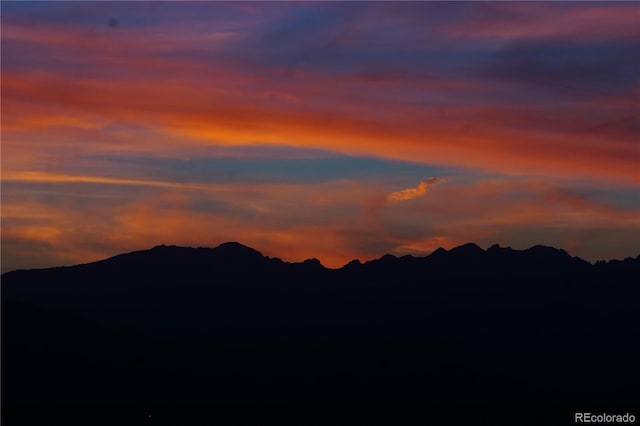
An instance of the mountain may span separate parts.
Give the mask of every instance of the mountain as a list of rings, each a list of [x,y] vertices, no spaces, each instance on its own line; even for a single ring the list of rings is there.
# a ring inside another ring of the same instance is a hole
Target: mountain
[[[638,338],[640,257],[592,264],[553,247],[538,246],[521,251],[494,245],[485,251],[473,243],[422,257],[388,255],[366,262],[353,261],[339,269],[326,269],[316,258],[289,264],[238,243],[226,243],[214,248],[160,246],[78,266],[14,271],[1,275],[3,420],[17,423],[39,413],[50,420],[53,412],[65,417],[83,410],[117,412],[127,407],[129,420],[149,410],[160,412],[167,406],[211,407],[200,413],[258,404],[330,404],[398,404],[413,401],[420,410],[449,406],[498,407],[534,404],[539,415],[547,407],[560,407],[561,413],[543,420],[544,425],[588,407],[627,407],[639,402],[640,342]]]

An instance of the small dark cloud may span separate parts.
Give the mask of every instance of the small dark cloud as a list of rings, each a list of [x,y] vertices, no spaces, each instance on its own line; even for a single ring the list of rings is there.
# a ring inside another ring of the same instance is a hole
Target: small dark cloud
[[[115,28],[119,25],[119,21],[118,20],[114,18],[110,18],[107,23],[110,28]]]

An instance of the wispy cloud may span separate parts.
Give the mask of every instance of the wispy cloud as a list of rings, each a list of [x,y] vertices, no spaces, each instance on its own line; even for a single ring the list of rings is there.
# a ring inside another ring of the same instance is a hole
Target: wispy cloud
[[[392,202],[405,201],[420,197],[424,195],[429,187],[433,185],[442,180],[442,178],[436,177],[432,177],[425,181],[420,182],[417,187],[413,188],[409,188],[399,191],[393,192],[387,196],[387,201]]]

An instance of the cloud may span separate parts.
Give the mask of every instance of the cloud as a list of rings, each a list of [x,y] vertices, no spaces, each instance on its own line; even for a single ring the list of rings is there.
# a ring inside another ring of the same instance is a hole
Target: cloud
[[[353,23],[341,5],[327,8],[320,16],[303,5],[296,13],[288,8],[261,8],[260,17],[225,9],[170,7],[187,16],[167,29],[164,9],[135,18],[146,25],[134,25],[115,10],[102,15],[119,19],[117,31],[109,28],[102,17],[95,31],[80,23],[59,22],[35,6],[44,21],[32,26],[20,21],[32,19],[11,7],[3,18],[2,86],[4,170],[36,170],[35,159],[51,163],[51,156],[59,156],[59,164],[70,168],[70,152],[120,150],[183,156],[208,147],[268,144],[337,152],[346,155],[375,157],[519,175],[528,174],[568,178],[579,176],[637,185],[637,153],[633,118],[638,96],[638,80],[632,71],[637,49],[635,38],[603,37],[606,32],[566,34],[563,24],[548,26],[548,7],[496,7],[502,14],[482,5],[469,14],[456,7],[410,5],[395,7],[376,5],[359,10]],[[473,37],[455,37],[487,28],[505,32],[498,43],[479,42]],[[576,13],[583,18],[567,19],[573,23],[600,23],[594,11],[584,18],[585,7],[553,7],[567,16]],[[424,42],[423,28],[443,31],[436,47]],[[629,8],[607,12],[607,25],[620,26],[616,17],[627,17]],[[200,19],[207,12],[228,23],[220,27]],[[449,34],[437,22],[466,25]],[[273,43],[268,35],[287,39],[287,43]],[[308,24],[325,30],[309,35]],[[511,35],[529,22],[526,33]],[[445,55],[439,47],[453,43]],[[620,123],[611,127],[598,127],[599,123]],[[84,13],[92,17],[97,12],[89,7]]]
[[[395,192],[392,193],[387,196],[387,201],[392,202],[405,201],[413,199],[424,195],[429,187],[442,180],[441,178],[437,177],[432,177],[425,181],[420,182],[418,186],[414,188],[410,188]]]

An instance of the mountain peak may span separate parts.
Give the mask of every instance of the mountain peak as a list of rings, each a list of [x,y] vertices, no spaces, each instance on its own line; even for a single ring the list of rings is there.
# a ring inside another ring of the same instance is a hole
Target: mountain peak
[[[254,250],[249,247],[236,241],[228,241],[230,242],[225,242],[220,244],[217,248],[238,248],[249,249]]]
[[[361,261],[358,259],[354,259],[343,266],[343,269],[351,269],[360,267],[363,265]]]
[[[525,250],[525,252],[538,256],[552,257],[563,258],[568,258],[572,257],[563,249],[559,249],[550,246],[536,245]]]
[[[472,242],[468,243],[467,243],[461,246],[462,247],[473,250],[478,251],[478,250],[483,251],[481,247],[480,247],[476,244]]]
[[[320,260],[314,257],[314,258],[305,259],[303,262],[303,264],[308,265],[312,265],[316,266],[325,267],[321,264]]]
[[[468,243],[461,246],[455,247],[454,249],[450,250],[450,253],[459,253],[467,255],[472,255],[482,253],[484,253],[484,250],[476,244],[474,243]]]
[[[506,247],[501,247],[498,243],[494,244],[490,247],[487,250],[488,253],[510,252],[514,251],[513,250],[512,248],[508,246]]]
[[[429,255],[432,256],[438,256],[443,255],[447,253],[447,250],[442,247],[440,247],[434,251]]]
[[[214,249],[218,253],[220,253],[231,256],[239,256],[264,257],[262,253],[250,247],[244,245],[238,242],[226,242],[221,244]]]

